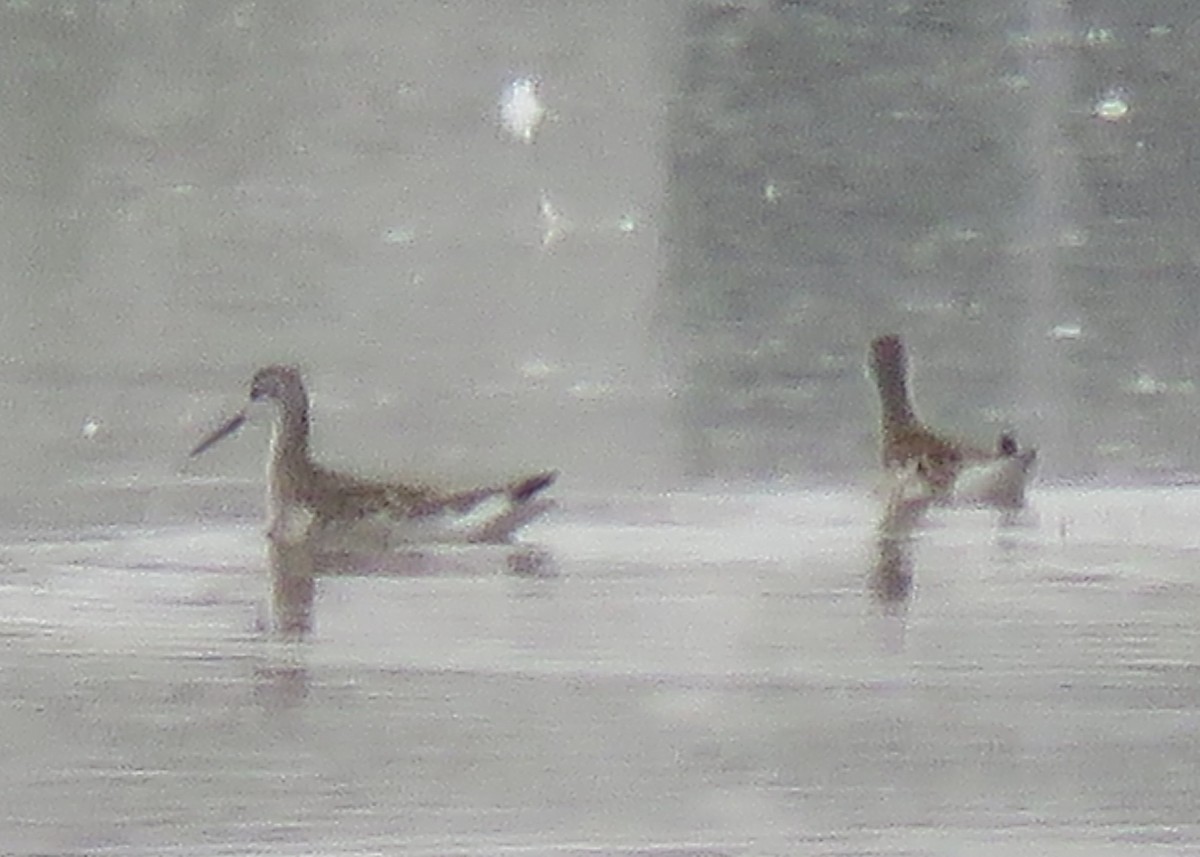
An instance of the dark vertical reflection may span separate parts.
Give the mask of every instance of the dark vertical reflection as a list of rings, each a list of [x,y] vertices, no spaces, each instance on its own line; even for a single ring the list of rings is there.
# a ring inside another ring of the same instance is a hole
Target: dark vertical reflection
[[[268,549],[269,567],[271,578],[271,629],[273,633],[286,637],[298,637],[310,634],[313,629],[313,608],[317,567],[313,552],[304,544],[279,544],[270,539]]]
[[[872,565],[869,578],[870,592],[889,614],[904,615],[911,597],[914,577],[913,554],[916,531],[930,505],[929,499],[906,500],[900,497],[898,487],[896,495],[885,503],[876,529]]]

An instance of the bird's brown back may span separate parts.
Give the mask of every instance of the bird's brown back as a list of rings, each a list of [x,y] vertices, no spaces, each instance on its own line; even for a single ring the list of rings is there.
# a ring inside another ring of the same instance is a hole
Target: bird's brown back
[[[437,498],[437,491],[422,485],[387,482],[360,478],[314,466],[311,482],[301,499],[320,519],[350,521],[372,516],[409,517],[419,513],[419,509]]]

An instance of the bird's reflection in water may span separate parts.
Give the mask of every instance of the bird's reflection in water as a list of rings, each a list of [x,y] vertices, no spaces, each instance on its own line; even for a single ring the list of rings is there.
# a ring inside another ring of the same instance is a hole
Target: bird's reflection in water
[[[915,496],[901,487],[891,494],[884,506],[875,535],[873,562],[870,577],[870,587],[873,597],[892,615],[903,615],[911,598],[914,575],[913,564],[913,552],[919,530],[930,507],[938,504],[927,496]],[[1013,536],[1017,531],[1029,527],[1032,520],[1023,506],[1001,509],[998,524],[1000,535],[998,543],[1003,552],[1012,553],[1018,550],[1022,544]]]
[[[552,553],[534,545],[471,547],[444,550],[436,548],[381,552],[325,552],[313,550],[307,543],[283,543],[271,541],[268,550],[271,590],[270,632],[281,638],[305,638],[314,630],[314,604],[317,578],[323,576],[381,576],[404,577],[447,576],[489,576],[499,572],[523,578],[553,578],[559,574]]]
[[[301,637],[311,633],[313,626],[313,608],[316,578],[318,569],[314,553],[304,544],[283,544],[271,541],[269,545],[268,554],[272,588],[270,629],[274,634],[285,637]]]
[[[903,615],[911,596],[913,579],[913,564],[912,555],[916,530],[930,504],[928,499],[898,499],[894,497],[886,505],[876,531],[874,562],[870,577],[870,587],[873,595],[889,614]]]
[[[270,619],[260,621],[260,629],[285,642],[303,640],[312,632],[317,569],[316,560],[306,546],[269,543],[268,555],[271,586]],[[304,703],[309,694],[309,672],[304,663],[304,647],[288,646],[264,650],[266,661],[255,669],[255,696],[261,706],[274,710],[293,708]]]

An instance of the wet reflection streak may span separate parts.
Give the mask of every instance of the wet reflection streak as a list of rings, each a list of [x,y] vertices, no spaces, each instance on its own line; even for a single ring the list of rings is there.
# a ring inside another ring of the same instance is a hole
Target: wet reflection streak
[[[313,633],[316,581],[319,576],[347,575],[407,577],[461,575],[473,576],[494,574],[498,571],[521,578],[544,579],[557,577],[558,570],[551,553],[534,545],[505,548],[500,555],[480,549],[450,552],[420,549],[386,552],[329,552],[316,549],[306,542],[285,543],[268,539],[268,559],[271,578],[271,615],[268,630],[279,637],[304,638]]]
[[[315,592],[316,566],[312,550],[305,544],[282,544],[271,539],[269,546],[269,562],[272,584],[271,631],[282,636],[304,636],[312,632],[313,625],[312,615]]]
[[[907,500],[888,503],[876,531],[875,552],[875,561],[870,578],[870,588],[874,597],[889,610],[898,611],[903,609],[911,596],[913,576],[912,552],[914,540],[914,532],[929,505],[927,500]]]

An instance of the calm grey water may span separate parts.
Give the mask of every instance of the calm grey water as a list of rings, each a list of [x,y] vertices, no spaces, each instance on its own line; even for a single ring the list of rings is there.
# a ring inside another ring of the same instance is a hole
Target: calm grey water
[[[1042,490],[1031,509],[1008,521],[991,512],[936,510],[896,544],[878,532],[875,499],[865,492],[698,493],[565,498],[565,509],[528,533],[543,557],[536,575],[512,570],[505,550],[432,551],[386,574],[321,577],[312,598],[313,631],[300,641],[268,634],[271,588],[255,528],[234,523],[95,533],[85,538],[10,544],[4,551],[0,625],[4,774],[0,831],[7,854],[338,853],[1007,854],[1195,853],[1200,691],[1196,669],[1197,547],[1189,524],[1200,511],[1200,490]]]
[[[1196,566],[1198,306],[1192,152],[1200,84],[1187,4],[875,3],[414,3],[54,2],[0,4],[0,406],[0,854],[1176,854],[1200,852]],[[512,549],[417,550],[388,557],[268,556],[260,532],[264,430],[254,426],[194,462],[185,451],[243,400],[252,370],[270,360],[302,363],[313,394],[317,452],[337,466],[466,482],[558,466],[560,507]],[[1024,514],[936,509],[910,526],[879,528],[873,397],[861,370],[866,341],[887,328],[909,337],[921,411],[940,427],[983,439],[1008,426],[1041,448],[1042,477]],[[501,97],[520,78],[534,79],[547,112],[527,143],[502,126]]]

